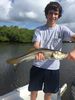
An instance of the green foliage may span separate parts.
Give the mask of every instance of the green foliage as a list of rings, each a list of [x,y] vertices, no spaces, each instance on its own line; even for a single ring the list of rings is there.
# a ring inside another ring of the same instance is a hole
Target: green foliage
[[[20,28],[16,26],[12,26],[8,27],[7,26],[3,26],[1,27],[0,28],[0,41],[5,42],[3,41],[14,42],[19,42],[28,43],[32,41],[32,37],[34,33],[34,30],[29,30],[24,28]]]

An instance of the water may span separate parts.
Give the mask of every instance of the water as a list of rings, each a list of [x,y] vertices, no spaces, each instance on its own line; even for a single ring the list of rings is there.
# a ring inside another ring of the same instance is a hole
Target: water
[[[0,95],[4,94],[18,87],[23,86],[27,84],[29,80],[29,73],[31,66],[32,62],[27,62],[29,63],[24,62],[16,66],[16,68],[12,65],[7,64],[6,61],[8,59],[12,57],[15,57],[23,54],[27,52],[30,47],[31,49],[32,45],[30,44],[12,44],[4,43],[0,43]],[[64,61],[61,61],[60,74],[60,83],[61,87],[64,83],[67,83],[68,84],[68,88],[65,94],[63,95],[62,100],[72,100],[71,98],[70,91],[70,87],[72,82],[75,77],[75,62],[66,60],[62,60]],[[75,43],[65,43],[63,46],[63,51],[68,52],[72,50],[74,47],[75,49]]]
[[[31,68],[31,62],[27,63],[24,62],[16,66],[16,68],[12,65],[7,64],[6,61],[7,59],[21,55],[25,53],[25,51],[26,53],[28,49],[31,48],[31,45],[25,44],[11,44],[5,43],[7,44],[3,43],[0,43],[0,95],[7,93],[9,91],[13,90],[13,89],[24,85],[28,83],[29,71],[30,66]]]

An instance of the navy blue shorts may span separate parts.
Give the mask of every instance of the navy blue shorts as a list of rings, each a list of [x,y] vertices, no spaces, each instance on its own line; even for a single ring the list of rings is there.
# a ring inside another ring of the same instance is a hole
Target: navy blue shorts
[[[49,70],[40,68],[33,66],[30,71],[30,78],[28,90],[31,91],[36,91],[44,89],[42,90],[46,93],[56,93],[59,89],[59,70]]]

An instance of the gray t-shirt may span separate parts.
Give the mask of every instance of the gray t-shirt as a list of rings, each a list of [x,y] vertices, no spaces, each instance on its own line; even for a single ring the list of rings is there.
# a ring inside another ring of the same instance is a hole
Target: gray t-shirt
[[[63,40],[70,41],[71,38],[70,37],[75,34],[70,30],[70,29],[63,25],[55,25],[57,26],[53,27],[52,28],[47,26],[47,24],[46,24],[42,26],[37,28],[35,31],[35,33],[33,37],[33,41],[32,39],[33,42],[37,41],[41,43],[41,47],[39,48],[47,48],[53,50],[57,50],[61,51],[62,49],[62,42]],[[58,60],[44,60],[38,61],[34,60],[33,65],[37,67],[46,69],[51,70],[55,70],[59,69],[60,65],[60,61]]]

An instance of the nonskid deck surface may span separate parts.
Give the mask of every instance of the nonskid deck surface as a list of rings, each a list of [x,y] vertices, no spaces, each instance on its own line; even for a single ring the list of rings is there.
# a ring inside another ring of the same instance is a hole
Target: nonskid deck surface
[[[30,92],[28,90],[28,85],[24,86],[14,90],[15,91],[12,91],[4,95],[0,96],[0,100],[30,100]],[[55,93],[57,94],[52,94],[51,100],[61,100],[60,94],[59,96],[58,94],[60,93]],[[41,91],[38,92],[37,100],[44,100],[44,93]]]

